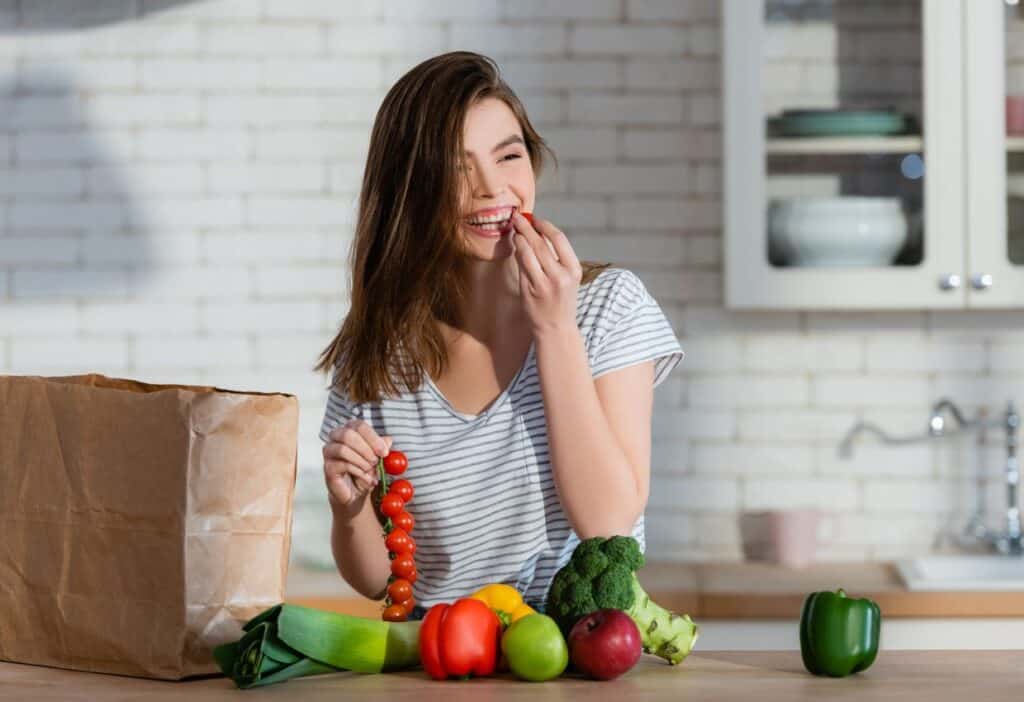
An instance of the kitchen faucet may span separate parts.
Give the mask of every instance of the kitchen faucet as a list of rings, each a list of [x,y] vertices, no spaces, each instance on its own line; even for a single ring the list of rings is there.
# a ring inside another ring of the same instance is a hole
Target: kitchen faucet
[[[1000,427],[1004,430],[1007,455],[1005,466],[1007,505],[1005,517],[1005,529],[1001,531],[992,530],[984,522],[984,494],[980,489],[977,506],[965,529],[965,535],[970,541],[983,543],[1006,555],[1024,556],[1024,542],[1019,501],[1020,469],[1017,456],[1018,436],[1021,418],[1012,401],[1008,401],[1005,412],[999,417],[988,418],[983,408],[975,419],[967,420],[957,406],[947,398],[943,398],[932,407],[927,433],[921,436],[893,437],[876,425],[861,421],[854,425],[839,445],[839,455],[848,459],[852,454],[853,439],[861,432],[867,431],[877,434],[885,444],[915,443],[934,437],[949,436],[972,430],[983,430],[994,427]],[[958,426],[951,430],[946,428],[947,420],[943,415],[944,410],[949,411]]]

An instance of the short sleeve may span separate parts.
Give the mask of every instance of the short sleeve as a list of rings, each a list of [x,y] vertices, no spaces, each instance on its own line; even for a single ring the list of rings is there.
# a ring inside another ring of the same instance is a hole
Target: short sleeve
[[[596,378],[609,372],[651,360],[655,361],[654,374],[654,386],[659,385],[682,360],[685,355],[668,320],[656,300],[652,297],[639,277],[626,269],[614,269],[603,280],[599,277],[594,283],[597,287],[595,298],[600,299],[593,325],[589,353],[592,377]]]
[[[326,444],[331,430],[353,418],[362,417],[361,407],[352,404],[346,394],[338,389],[336,385],[332,385],[327,401],[319,437]]]

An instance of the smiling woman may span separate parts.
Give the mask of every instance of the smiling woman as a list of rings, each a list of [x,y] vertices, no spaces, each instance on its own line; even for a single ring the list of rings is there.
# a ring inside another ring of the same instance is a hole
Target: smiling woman
[[[334,515],[333,550],[341,575],[367,597],[382,598],[392,573],[373,501],[368,500],[375,461],[394,446],[408,457],[407,476],[417,493],[407,507],[417,529],[415,618],[431,605],[464,597],[490,583],[512,584],[530,605],[541,611],[552,578],[583,537],[623,533],[644,544],[643,514],[648,488],[652,392],[684,356],[666,317],[638,277],[630,271],[579,261],[566,235],[551,220],[526,216],[536,205],[536,180],[549,150],[491,59],[471,52],[455,52],[431,58],[410,70],[388,92],[374,123],[351,256],[351,307],[336,337],[321,355],[317,370],[333,372],[322,428],[325,478]]]

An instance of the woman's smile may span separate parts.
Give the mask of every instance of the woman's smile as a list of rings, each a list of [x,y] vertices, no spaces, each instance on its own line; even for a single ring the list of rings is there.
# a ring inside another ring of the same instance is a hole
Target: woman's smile
[[[498,207],[480,211],[469,217],[465,222],[466,227],[473,233],[484,238],[497,239],[509,234],[514,230],[512,219],[513,214],[518,210],[514,207]]]

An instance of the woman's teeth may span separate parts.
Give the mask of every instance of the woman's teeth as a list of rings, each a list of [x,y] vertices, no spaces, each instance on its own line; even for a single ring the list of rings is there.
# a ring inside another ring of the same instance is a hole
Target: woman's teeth
[[[491,231],[497,231],[504,228],[509,220],[509,217],[504,220],[495,222],[490,222],[482,224],[472,224],[475,228]]]
[[[503,225],[509,221],[512,215],[512,211],[510,210],[483,217],[475,218],[469,220],[469,224],[483,228],[491,228],[487,225],[496,224]]]

